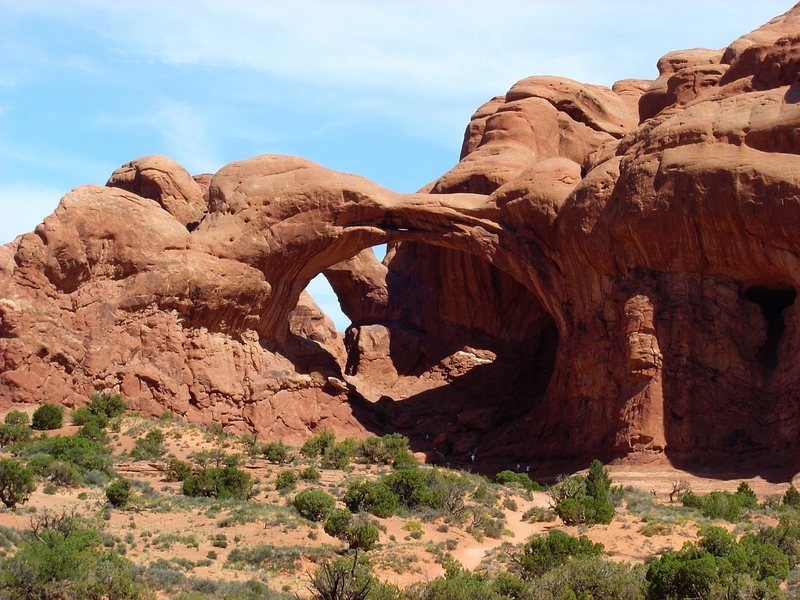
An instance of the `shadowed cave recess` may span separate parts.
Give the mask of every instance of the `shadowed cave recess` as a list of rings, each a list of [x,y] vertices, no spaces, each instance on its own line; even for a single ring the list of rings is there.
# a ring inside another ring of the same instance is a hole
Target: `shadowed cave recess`
[[[756,358],[768,375],[778,366],[778,352],[779,344],[786,328],[784,316],[784,311],[792,305],[796,298],[796,290],[791,287],[752,286],[745,291],[745,298],[759,306],[766,322],[766,338],[763,345],[759,348]]]
[[[379,262],[370,248],[324,272],[352,324],[344,331],[344,358],[340,377],[347,383],[349,399],[368,415],[365,425],[377,433],[399,431],[411,438],[413,448],[427,453],[432,462],[463,463],[526,458],[526,451],[507,447],[509,431],[528,427],[542,401],[553,371],[558,341],[557,325],[532,293],[509,275],[484,260],[461,251],[408,242],[391,244],[385,259]]]

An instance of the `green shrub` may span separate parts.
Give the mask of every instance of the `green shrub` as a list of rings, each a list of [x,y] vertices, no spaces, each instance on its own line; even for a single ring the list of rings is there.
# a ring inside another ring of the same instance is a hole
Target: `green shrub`
[[[613,506],[610,501],[610,494],[612,482],[607,470],[603,466],[601,462],[597,460],[593,460],[585,481],[586,487],[586,494],[594,514],[591,518],[591,523],[600,523],[607,524],[611,522],[615,511]]]
[[[192,496],[213,497],[223,499],[234,498],[232,499],[246,500],[249,496],[253,483],[248,473],[233,467],[212,467],[203,469],[185,478],[182,485],[182,491],[185,496]]]
[[[279,474],[276,479],[275,486],[276,490],[283,492],[291,491],[295,488],[298,478],[297,472],[292,470],[286,470]]]
[[[327,449],[335,444],[335,436],[330,430],[323,430],[323,431],[307,440],[300,449],[300,453],[305,457],[312,458],[321,456]]]
[[[21,411],[16,410],[12,410],[7,413],[4,419],[4,423],[7,425],[29,425],[30,421],[30,417],[25,413]]]
[[[568,526],[582,524],[590,524],[593,520],[593,512],[590,503],[582,498],[567,498],[557,504],[554,510],[563,523]]]
[[[57,436],[39,439],[25,447],[23,455],[29,457],[39,454],[48,454],[55,459],[62,460],[76,465],[83,471],[94,469],[109,473],[111,468],[111,458],[110,451],[105,446],[87,438],[77,435],[71,436]]]
[[[685,507],[701,509],[702,505],[702,498],[693,492],[689,491],[681,498],[681,502]]]
[[[379,538],[379,531],[377,527],[368,521],[358,521],[349,525],[345,531],[344,538],[348,544],[350,549],[358,549],[368,551],[374,547]]]
[[[359,453],[368,463],[379,464],[390,464],[391,459],[387,454],[382,439],[376,436],[371,436],[361,441],[359,448]]]
[[[191,475],[192,471],[192,467],[190,463],[178,459],[174,457],[171,457],[168,462],[164,471],[166,481],[171,482],[181,482]]]
[[[793,514],[782,516],[777,526],[773,527],[763,527],[756,535],[760,542],[772,544],[779,548],[790,560],[790,564],[793,568],[800,563],[800,515]]]
[[[535,481],[531,479],[527,473],[520,473],[508,470],[504,470],[497,473],[494,480],[499,484],[504,485],[511,485],[515,484],[520,486],[529,491],[544,491],[545,488]]]
[[[55,460],[53,456],[43,453],[37,453],[27,457],[26,463],[28,467],[36,477],[44,478],[49,476],[52,464]]]
[[[758,506],[758,500],[756,495],[748,483],[743,481],[739,485],[735,494],[741,497],[742,506],[748,508],[754,508]]]
[[[109,419],[121,416],[125,413],[127,406],[121,395],[114,393],[105,393],[93,392],[90,397],[90,403],[88,407],[93,414],[98,415],[103,415]]]
[[[418,466],[418,462],[415,456],[408,450],[403,450],[394,454],[392,462],[392,466],[397,469],[408,468]]]
[[[16,530],[6,526],[0,525],[0,551],[9,550],[18,544],[20,540],[20,536]],[[0,556],[2,556],[3,552],[0,552]]]
[[[83,482],[83,476],[81,470],[74,464],[56,459],[50,466],[49,471],[49,479],[55,485],[65,487],[79,487]]]
[[[536,593],[534,597],[551,600],[572,599],[585,599],[642,600],[646,597],[647,583],[644,576],[645,572],[642,567],[613,562],[600,556],[578,557],[556,566],[534,582]]]
[[[108,441],[108,436],[103,428],[97,420],[88,420],[82,427],[77,434],[104,446]]]
[[[71,411],[70,418],[71,422],[76,425],[83,425],[87,422],[96,418],[96,416],[91,410],[88,406],[83,406],[78,408]]]
[[[362,441],[359,446],[359,454],[368,462],[374,464],[394,464],[398,457],[402,457],[405,453],[409,453],[409,442],[408,438],[398,433],[392,433],[380,437],[372,436]]]
[[[654,518],[647,518],[646,522],[639,528],[639,533],[647,537],[650,537],[660,535],[669,535],[673,530],[673,525],[660,519]]]
[[[526,580],[530,580],[540,576],[571,558],[582,557],[598,556],[602,553],[604,548],[602,544],[593,542],[586,536],[575,537],[558,530],[551,530],[547,535],[533,538],[525,544],[521,553],[514,558],[519,567],[521,576]]]
[[[303,555],[303,550],[309,549],[296,546],[292,547],[278,546],[267,544],[251,546],[238,546],[231,551],[226,562],[237,567],[241,565],[247,565],[257,568],[273,570],[283,570],[287,571],[296,569],[299,561]]]
[[[513,594],[519,586],[515,585],[503,587],[503,582],[509,583],[508,577],[496,587],[489,574],[472,572],[463,568],[460,564],[454,561],[448,561],[444,563],[445,575],[434,579],[429,582],[415,585],[411,589],[411,597],[426,600],[504,600],[508,598],[526,598],[527,596],[524,592],[518,596]],[[505,591],[512,591],[506,596]],[[523,583],[522,590],[526,589]]]
[[[450,471],[433,470],[427,505],[436,509],[443,510],[456,519],[460,519],[466,511],[465,498],[472,485],[468,478],[462,474]],[[494,505],[492,501],[490,509]]]
[[[63,406],[52,404],[45,404],[36,409],[32,418],[32,428],[38,430],[50,430],[57,429],[63,426],[64,410]]]
[[[104,550],[101,543],[101,536],[73,518],[61,516],[46,515],[38,518],[35,525],[36,533],[27,536],[15,555],[0,562],[0,597],[12,599],[34,598],[50,600],[61,599],[89,599],[111,598],[122,600],[135,600],[152,596],[140,580],[133,565],[112,550]]]
[[[783,497],[783,504],[791,507],[796,508],[800,507],[800,494],[793,484],[790,484],[789,488],[788,488]]]
[[[459,518],[465,511],[464,499],[471,485],[468,479],[461,475],[455,473],[434,469],[411,467],[396,470],[382,478],[380,482],[384,483],[398,498],[400,503],[409,509],[426,508],[445,511],[452,516]]]
[[[223,424],[218,422],[213,422],[206,425],[206,430],[209,437],[221,439],[225,437],[226,433]]]
[[[311,577],[311,586],[313,594],[313,598],[321,600],[365,600],[369,597],[378,600],[375,596],[370,594],[381,585],[373,577],[367,565],[359,561],[355,558],[351,561],[341,558],[323,564]]]
[[[263,447],[255,433],[250,433],[246,434],[243,434],[240,438],[242,445],[243,445],[248,456],[255,457],[261,454]]]
[[[330,445],[324,450],[321,457],[320,464],[323,468],[343,470],[349,466],[350,460],[357,454],[357,443],[351,439],[347,439],[338,444]]]
[[[684,506],[699,509],[705,517],[713,519],[723,519],[733,523],[740,521],[742,517],[742,511],[746,508],[751,508],[757,506],[757,501],[751,491],[739,492],[715,491],[703,496],[699,496],[691,492],[686,493],[681,500]]]
[[[103,487],[107,484],[109,480],[108,476],[104,473],[100,471],[94,470],[88,470],[83,476],[83,480],[86,485],[92,486]]]
[[[29,441],[32,437],[33,431],[27,424],[0,424],[0,447],[9,446],[13,444],[23,444]]]
[[[755,598],[775,598],[779,582],[785,580],[789,571],[789,558],[774,544],[764,542],[755,535],[747,535],[737,542],[721,528],[708,528],[701,532],[703,536],[697,544],[686,543],[680,551],[667,553],[649,564],[646,577],[649,583],[648,597],[652,599],[669,598],[704,598],[709,597],[732,598],[742,597]],[[751,595],[754,590],[760,590],[768,595]],[[739,595],[746,589],[751,589],[746,596]]]
[[[289,452],[289,448],[280,442],[270,442],[262,445],[262,453],[266,460],[271,463],[278,464],[287,463],[290,459]]]
[[[469,511],[471,515],[472,521],[467,529],[476,539],[481,540],[486,536],[496,539],[500,539],[506,524],[504,513],[499,509],[492,507],[490,508],[478,506],[473,508]]]
[[[318,522],[324,520],[335,507],[336,502],[333,497],[321,490],[304,490],[297,494],[291,502],[300,515],[309,520]]]
[[[713,555],[694,546],[690,545],[677,552],[667,552],[648,566],[646,578],[649,583],[648,598],[654,599],[683,598],[707,598],[712,587],[719,582],[720,574],[720,566]]]
[[[522,520],[533,523],[538,522],[553,522],[556,518],[555,512],[550,508],[548,508],[533,506],[522,515]]]
[[[24,504],[36,488],[33,477],[33,473],[24,465],[20,462],[12,459],[0,459],[0,501],[8,508],[14,509],[17,504]]]
[[[501,598],[515,600],[525,598],[529,595],[530,585],[514,574],[504,571],[500,571],[495,574],[495,578],[491,583],[491,590]]]
[[[102,428],[107,428],[110,420],[106,413],[95,413],[88,405],[74,410],[71,414],[71,420],[73,424],[80,425],[85,425],[91,422],[94,422]]]
[[[393,472],[382,478],[382,482],[397,496],[401,504],[413,509],[418,506],[428,506],[434,508],[438,505],[436,494],[433,488],[436,478],[436,472],[429,469],[424,470],[415,466],[414,468],[400,469]]]
[[[790,562],[788,556],[775,545],[762,542],[754,535],[744,535],[726,557],[733,568],[734,572],[746,575],[757,581],[763,581],[769,579],[777,581],[783,581],[788,577]]]
[[[164,443],[165,437],[162,431],[155,429],[151,429],[145,436],[136,439],[135,446],[130,455],[137,460],[154,460],[162,457],[165,452]]]
[[[328,515],[323,526],[324,532],[331,536],[342,539],[352,520],[351,514],[349,511],[341,509],[333,509]]]
[[[321,475],[318,469],[313,466],[308,466],[300,471],[299,475],[300,479],[306,481],[315,482],[319,482],[321,478]]]
[[[736,547],[737,543],[736,538],[724,528],[716,526],[708,526],[702,528],[700,531],[701,538],[698,543],[699,547],[713,555],[719,557],[729,556]]]
[[[606,524],[612,521],[615,510],[610,501],[611,497],[611,479],[600,461],[593,460],[586,478],[576,474],[547,491],[555,501],[555,512],[565,525],[588,524]]]
[[[237,467],[241,464],[241,457],[237,454],[229,455],[223,448],[215,448],[210,450],[202,450],[191,453],[189,457],[198,467],[203,468],[210,466],[217,468],[224,466]]]
[[[130,484],[126,479],[120,478],[109,484],[106,488],[105,493],[109,503],[116,507],[124,507],[128,502],[130,498],[131,490]]]
[[[386,483],[381,481],[375,482],[363,481],[365,482],[351,482],[344,496],[343,501],[350,511],[357,513],[363,511],[384,518],[392,516],[397,510],[399,506],[399,498]]]

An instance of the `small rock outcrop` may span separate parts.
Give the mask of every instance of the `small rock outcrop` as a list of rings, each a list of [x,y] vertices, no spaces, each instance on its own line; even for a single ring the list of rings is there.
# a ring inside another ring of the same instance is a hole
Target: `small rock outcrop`
[[[301,158],[265,155],[229,164],[213,175],[193,176],[165,157],[143,157],[117,169],[104,187],[83,186],[63,197],[56,211],[33,231],[0,248],[0,403],[57,401],[78,406],[96,389],[119,389],[138,410],[156,414],[169,410],[190,419],[296,443],[323,426],[347,434],[401,430],[433,460],[496,460],[664,454],[677,461],[705,455],[795,457],[800,442],[800,305],[795,301],[800,275],[800,5],[720,50],[692,49],[669,53],[659,61],[656,81],[624,80],[608,88],[552,77],[525,78],[479,108],[467,125],[459,164],[417,194],[397,194],[360,177],[335,172]],[[303,290],[320,272],[328,278],[353,325],[342,336]],[[369,248],[388,243],[389,253],[380,263]]]

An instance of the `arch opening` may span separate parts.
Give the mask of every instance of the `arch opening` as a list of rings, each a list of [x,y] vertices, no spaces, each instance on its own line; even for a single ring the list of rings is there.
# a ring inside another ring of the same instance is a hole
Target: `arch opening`
[[[334,325],[337,332],[343,333],[351,324],[350,320],[341,309],[338,297],[328,281],[324,274],[321,273],[313,278],[304,291],[308,294],[321,311],[330,318]]]
[[[558,326],[533,292],[510,275],[484,259],[464,251],[418,242],[391,243],[385,261],[379,261],[371,247],[323,272],[350,322],[344,337],[345,352],[342,373],[354,397],[370,408],[383,431],[400,431],[412,438],[414,447],[444,461],[469,460],[470,453],[480,447],[486,458],[493,448],[502,453],[504,432],[533,416],[544,397],[554,369],[558,342]]]
[[[370,276],[374,279],[379,278],[382,270],[381,264],[387,253],[387,244],[381,244],[366,249],[357,255],[358,260],[354,257],[336,265],[316,275],[309,283],[304,290],[321,310],[332,320],[337,331],[343,334],[352,325],[352,319],[345,311],[352,314],[354,309],[346,305],[342,307],[342,297],[334,290],[333,285],[338,285],[340,289],[348,278],[352,284],[352,279],[356,274],[356,270],[361,271],[361,276]],[[363,273],[370,270],[374,273]]]

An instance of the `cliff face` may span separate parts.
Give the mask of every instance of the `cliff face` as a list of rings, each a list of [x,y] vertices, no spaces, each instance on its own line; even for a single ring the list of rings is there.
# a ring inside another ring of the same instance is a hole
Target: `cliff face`
[[[137,409],[156,414],[164,411],[295,442],[323,426],[348,434],[401,429],[439,460],[454,460],[480,448],[480,455],[517,461],[538,457],[605,456],[652,452],[687,458],[712,453],[795,453],[800,440],[800,309],[795,301],[800,271],[800,5],[720,51],[694,49],[671,53],[659,60],[656,81],[624,80],[609,89],[551,77],[528,77],[478,109],[467,127],[460,163],[418,194],[397,194],[356,176],[337,173],[300,158],[266,155],[228,165],[212,176],[193,176],[164,157],[144,157],[115,170],[106,187],[84,186],[70,193],[37,229],[0,249],[0,401],[81,404],[93,389],[120,389]],[[353,325],[343,339],[302,290],[320,272],[328,277]],[[389,243],[388,257],[379,264],[369,247]]]

